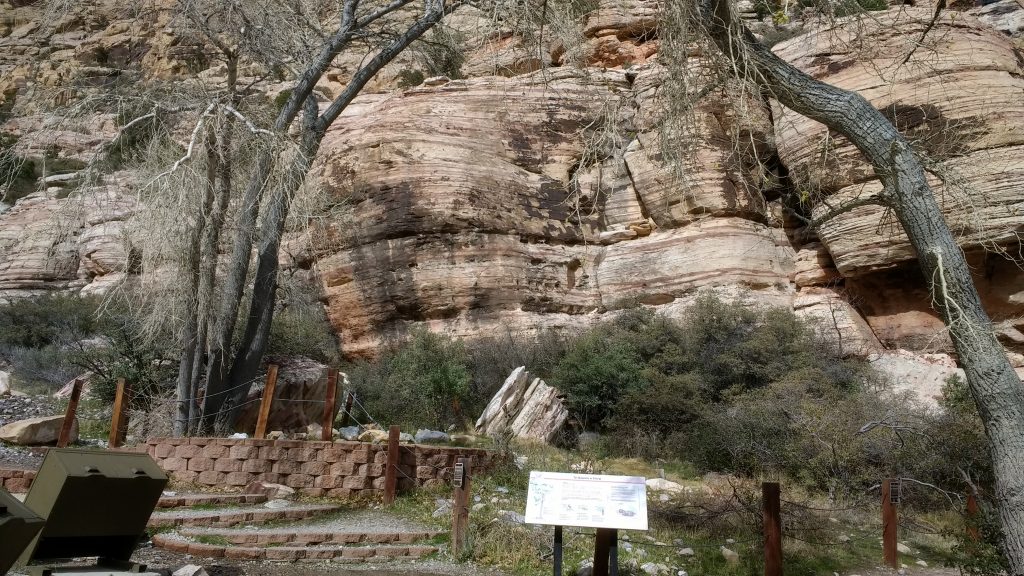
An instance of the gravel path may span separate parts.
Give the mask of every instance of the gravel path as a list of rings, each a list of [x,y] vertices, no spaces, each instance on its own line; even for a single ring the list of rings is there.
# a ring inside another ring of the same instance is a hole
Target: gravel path
[[[349,509],[331,513],[299,525],[289,526],[289,529],[298,532],[350,532],[373,533],[396,532],[425,532],[434,531],[430,527],[377,510],[367,509]]]

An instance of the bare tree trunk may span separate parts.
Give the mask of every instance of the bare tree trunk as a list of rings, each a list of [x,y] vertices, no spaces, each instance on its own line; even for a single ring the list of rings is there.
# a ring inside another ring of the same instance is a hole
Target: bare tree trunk
[[[182,337],[183,349],[180,361],[176,388],[177,408],[173,430],[174,436],[182,436],[187,433],[192,414],[193,395],[192,376],[197,360],[197,346],[199,339],[200,312],[197,306],[189,307]],[[216,137],[212,133],[207,136],[206,148],[207,164],[207,182],[201,207],[196,217],[196,222],[189,240],[189,251],[187,257],[187,295],[197,295],[201,279],[200,267],[207,215],[211,209],[216,189],[217,163]]]
[[[751,76],[784,105],[845,135],[870,161],[884,188],[882,200],[893,209],[915,250],[925,278],[930,287],[934,303],[947,326],[989,439],[996,481],[996,499],[1005,536],[1005,550],[1013,575],[1024,575],[1024,388],[995,336],[974,285],[965,258],[952,235],[929,186],[919,159],[896,128],[861,95],[819,82],[784,61],[760,44],[732,13],[727,0],[698,0],[701,23],[722,52],[737,62],[737,69],[753,70]]]
[[[460,4],[454,3],[445,9],[442,4],[431,1],[426,14],[379,52],[354,74],[347,87],[318,118],[316,104],[310,96],[312,84],[305,90],[303,139],[297,157],[291,160],[287,174],[271,199],[260,234],[256,276],[245,330],[226,380],[219,384],[218,390],[231,390],[214,398],[204,406],[204,426],[208,426],[216,417],[218,426],[229,428],[237,416],[241,400],[249,393],[247,383],[252,381],[257,374],[265,352],[275,309],[280,241],[292,196],[302,183],[327,129],[356,96],[371,78],[413,42],[420,37]],[[283,131],[291,123],[282,121],[293,109],[291,99],[282,111],[275,128]],[[223,353],[227,348],[217,348],[222,355],[216,358],[223,368],[226,357]],[[308,79],[304,76],[299,86],[305,86]],[[224,410],[224,417],[215,416]],[[226,401],[231,408],[223,409]],[[241,302],[241,291],[236,301]],[[208,386],[208,392],[215,388]]]

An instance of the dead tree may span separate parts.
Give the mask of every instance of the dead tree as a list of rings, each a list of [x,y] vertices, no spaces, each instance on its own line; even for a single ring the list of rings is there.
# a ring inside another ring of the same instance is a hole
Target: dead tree
[[[1013,575],[1024,574],[1024,389],[995,335],[972,280],[968,265],[945,220],[927,180],[920,159],[897,129],[861,95],[820,82],[785,62],[760,43],[737,18],[727,0],[697,0],[696,21],[736,70],[745,70],[747,78],[791,110],[819,122],[847,137],[870,162],[884,189],[875,201],[893,210],[917,253],[918,261],[933,296],[933,304],[946,324],[989,438],[996,481],[996,497],[1006,540],[1005,549]],[[832,215],[854,207],[841,205],[834,208]]]
[[[413,11],[411,0],[344,0],[332,26],[324,26],[320,20],[326,6],[221,0],[217,2],[178,1],[175,14],[227,67],[226,87],[199,116],[185,155],[155,179],[168,177],[202,147],[205,154],[205,182],[198,213],[186,243],[185,288],[188,305],[181,334],[182,350],[177,387],[176,433],[185,434],[191,426],[207,432],[216,426],[230,427],[260,367],[266,348],[277,300],[279,249],[292,198],[303,183],[327,131],[373,76],[462,3],[426,0],[418,17]],[[254,64],[271,74],[282,74],[294,79],[281,107],[265,129],[238,110],[240,64]],[[340,54],[353,49],[364,49],[366,56],[341,92],[323,106],[313,90]],[[232,145],[238,133],[248,131],[266,139],[244,162]],[[219,253],[226,212],[231,204],[238,205],[233,222],[235,231],[224,260]],[[282,39],[281,18],[297,24],[302,33]],[[194,406],[200,383],[205,381],[205,396],[199,411]],[[245,183],[231,198],[234,182]],[[388,32],[398,25],[403,26],[398,33]]]

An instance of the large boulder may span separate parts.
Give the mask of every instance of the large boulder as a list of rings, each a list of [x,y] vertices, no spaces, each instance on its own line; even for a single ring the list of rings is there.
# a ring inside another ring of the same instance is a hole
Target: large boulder
[[[13,444],[27,446],[51,445],[57,442],[64,419],[63,415],[39,417],[12,422],[0,428],[0,440]],[[78,438],[78,421],[76,417],[71,430],[71,442]]]
[[[273,403],[268,419],[268,429],[286,432],[306,432],[309,424],[320,424],[323,414],[323,403],[326,397],[328,366],[308,358],[294,357],[280,361]],[[235,425],[237,431],[252,432],[255,428],[265,381],[261,381],[250,389],[245,405]]]
[[[512,372],[499,390],[491,400],[476,423],[476,430],[480,433],[490,435],[499,435],[510,433],[516,437],[550,443],[563,428],[568,418],[568,412],[558,391],[539,378],[535,378],[522,366]]]

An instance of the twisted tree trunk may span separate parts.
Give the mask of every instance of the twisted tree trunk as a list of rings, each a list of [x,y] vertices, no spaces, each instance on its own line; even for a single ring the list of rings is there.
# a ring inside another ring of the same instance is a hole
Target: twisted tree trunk
[[[881,200],[894,211],[917,254],[921,269],[934,297],[934,304],[947,326],[989,439],[996,480],[996,499],[1005,536],[1005,550],[1013,575],[1024,575],[1024,389],[995,335],[972,280],[968,266],[943,216],[917,156],[894,126],[860,94],[819,82],[782,60],[761,44],[732,13],[728,0],[698,0],[699,21],[721,51],[738,64],[734,70],[752,69],[751,77],[783,105],[846,136],[866,156],[884,187]]]

